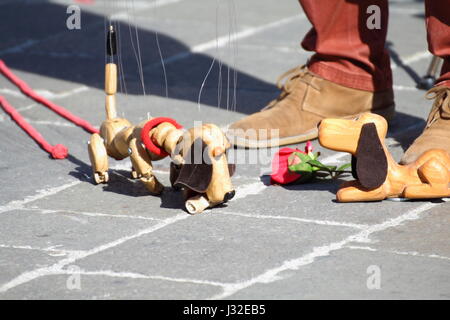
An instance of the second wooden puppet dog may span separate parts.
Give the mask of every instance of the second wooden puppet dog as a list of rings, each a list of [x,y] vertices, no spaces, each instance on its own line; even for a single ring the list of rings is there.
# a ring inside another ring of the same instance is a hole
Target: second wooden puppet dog
[[[338,202],[373,201],[396,197],[412,199],[442,198],[450,197],[450,157],[444,150],[434,149],[425,152],[413,163],[406,165],[397,164],[387,149],[384,143],[388,128],[387,121],[381,116],[371,113],[367,113],[354,120],[334,119],[324,119],[319,126],[319,141],[322,146],[337,151],[352,153],[352,169],[355,180],[343,184],[336,195]]]

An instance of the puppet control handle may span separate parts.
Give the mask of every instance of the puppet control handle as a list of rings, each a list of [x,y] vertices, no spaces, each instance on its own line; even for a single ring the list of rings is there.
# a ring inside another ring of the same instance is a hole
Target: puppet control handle
[[[118,73],[117,70],[117,66],[113,61],[105,65],[105,89],[106,99],[105,103],[106,115],[107,119],[113,119],[117,117],[116,104],[117,82],[117,77]],[[112,58],[117,52],[117,45],[116,34],[113,26],[110,25],[107,36],[106,50],[106,54]]]

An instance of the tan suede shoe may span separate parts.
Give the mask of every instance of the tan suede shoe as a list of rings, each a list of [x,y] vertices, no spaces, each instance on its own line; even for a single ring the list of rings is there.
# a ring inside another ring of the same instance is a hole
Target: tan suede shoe
[[[393,90],[388,90],[376,93],[345,87],[324,79],[308,70],[306,66],[300,66],[288,71],[279,78],[277,85],[282,91],[279,97],[260,111],[244,118],[236,122],[229,127],[227,134],[231,143],[237,146],[250,148],[271,147],[297,143],[316,138],[318,134],[317,126],[322,119],[331,117],[336,118],[349,118],[356,117],[362,113],[370,111],[382,115],[389,121],[395,114],[395,108]],[[282,84],[284,78],[288,79]]]
[[[422,153],[430,149],[436,148],[446,150],[450,155],[450,87],[439,86],[431,89],[427,92],[427,98],[435,100],[427,121],[427,125],[422,133],[407,150],[401,160],[401,164],[408,164],[415,161]]]

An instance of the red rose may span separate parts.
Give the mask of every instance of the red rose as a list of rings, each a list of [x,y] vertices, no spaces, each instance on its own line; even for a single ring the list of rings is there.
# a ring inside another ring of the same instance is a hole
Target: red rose
[[[274,184],[287,184],[293,182],[301,177],[300,174],[289,171],[288,166],[289,166],[288,161],[289,156],[294,152],[306,153],[303,151],[286,147],[281,149],[275,154],[272,162],[272,166],[271,183]]]

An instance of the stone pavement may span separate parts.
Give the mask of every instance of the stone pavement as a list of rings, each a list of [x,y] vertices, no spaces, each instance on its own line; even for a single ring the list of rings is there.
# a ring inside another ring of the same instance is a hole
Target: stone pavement
[[[353,299],[450,298],[450,203],[441,200],[429,201],[339,204],[332,201],[340,181],[282,187],[267,185],[271,157],[276,150],[232,150],[230,157],[240,163],[233,181],[237,190],[237,196],[225,206],[192,217],[181,209],[180,194],[167,188],[161,198],[150,196],[140,184],[129,179],[130,162],[111,162],[109,185],[93,185],[86,145],[88,134],[20,94],[14,86],[0,76],[0,92],[52,143],[63,143],[69,147],[70,156],[67,160],[53,161],[1,111],[0,116],[0,179],[0,299],[255,299],[348,298]],[[81,5],[81,30],[66,30],[68,0],[49,1],[1,0],[0,5],[1,35],[0,56],[16,73],[42,94],[97,125],[104,119],[103,94],[105,17],[113,15],[120,20],[122,69],[125,77],[118,103],[119,112],[134,122],[153,116],[172,116],[188,128],[196,121],[213,122],[223,126],[257,110],[278,94],[274,83],[278,75],[290,68],[305,62],[309,54],[299,47],[300,40],[310,26],[296,1],[248,0],[159,0],[97,1],[90,5]],[[389,133],[389,146],[396,159],[422,129],[431,104],[424,99],[424,91],[416,89],[416,80],[424,74],[431,57],[427,51],[422,1],[391,1],[389,44],[392,55],[398,113]],[[314,141],[314,147],[322,152],[324,163],[337,164],[349,161],[348,155],[324,150]],[[155,163],[158,177],[168,186],[168,160]],[[164,60],[168,86],[167,94],[156,40],[157,34]],[[139,76],[138,50],[141,54],[145,96]],[[251,157],[258,157],[259,165],[248,164]],[[236,90],[233,81],[235,74],[238,80]],[[378,274],[380,287],[375,289]]]

